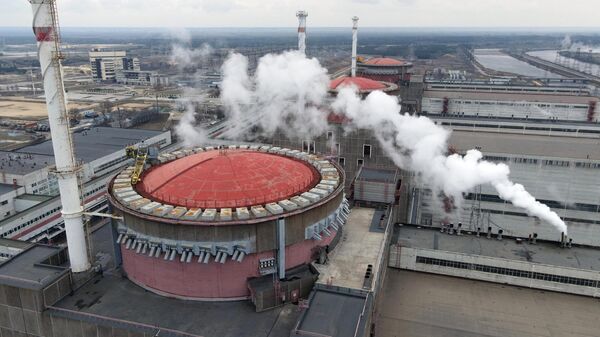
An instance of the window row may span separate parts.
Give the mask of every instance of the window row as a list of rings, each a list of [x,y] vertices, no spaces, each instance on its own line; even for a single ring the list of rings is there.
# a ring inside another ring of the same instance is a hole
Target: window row
[[[496,101],[484,101],[452,100],[451,102],[454,104],[461,104],[490,105],[509,106],[518,107],[529,107],[536,106],[542,108],[547,108],[576,109],[589,109],[588,105],[578,104],[571,105],[557,104],[546,104],[542,103],[538,104],[527,102]],[[441,103],[444,101],[441,99],[429,99],[430,102],[435,103]],[[427,101],[422,104],[427,106]]]
[[[308,153],[316,153],[316,145],[315,141],[303,140],[302,143],[302,151]],[[363,144],[362,149],[362,156],[368,158],[372,157],[372,145],[368,144]],[[336,155],[340,155],[341,153],[340,144],[336,142],[330,150],[332,152]],[[328,131],[328,140],[330,137]]]
[[[543,165],[551,166],[568,167],[570,166],[570,162],[569,161],[555,160],[544,160],[542,161]]]
[[[11,234],[18,231],[43,219],[54,213],[58,212],[61,208],[62,207],[56,207],[32,219],[13,228],[5,232],[0,235],[2,237],[6,237]]]
[[[114,166],[118,164],[129,160],[129,158],[127,156],[123,156],[116,159],[109,161],[94,168],[94,171],[95,173],[100,172],[106,169]]]
[[[479,264],[454,261],[448,260],[417,256],[417,263],[462,269],[502,275],[533,279],[559,283],[591,287],[600,287],[600,282],[596,280],[585,279],[565,276],[552,274],[534,272],[509,268],[497,267]]]
[[[95,188],[91,190],[86,192],[84,195],[84,197],[86,197],[95,193],[96,192],[97,192],[105,188],[106,186],[107,185],[102,185],[100,186]]]

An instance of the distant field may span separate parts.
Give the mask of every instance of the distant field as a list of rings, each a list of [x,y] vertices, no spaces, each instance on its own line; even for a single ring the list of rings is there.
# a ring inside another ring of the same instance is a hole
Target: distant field
[[[119,104],[118,107],[122,109],[140,109],[147,108],[153,106],[153,103],[146,103],[143,102],[139,103],[129,103]],[[113,111],[117,109],[116,105],[112,110],[114,110]]]
[[[37,102],[14,100],[0,100],[0,117],[15,119],[34,120],[46,118],[47,116],[46,104],[41,102]]]
[[[0,118],[6,118],[22,120],[39,120],[47,118],[47,114],[46,103],[42,101],[36,101],[26,100],[22,98],[12,98],[10,99],[0,99]],[[92,108],[96,105],[85,103],[69,103],[69,108],[88,109]]]

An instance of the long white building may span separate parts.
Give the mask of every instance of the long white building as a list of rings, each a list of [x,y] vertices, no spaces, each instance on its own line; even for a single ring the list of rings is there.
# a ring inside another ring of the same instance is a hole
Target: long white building
[[[509,91],[502,91],[498,90],[488,91],[433,89],[424,90],[421,107],[422,114],[433,116],[448,116],[466,118],[493,118],[539,120],[572,121],[598,123],[600,119],[598,103],[599,99],[584,93],[575,96],[572,92],[555,92],[537,91],[533,86],[531,91],[517,91],[516,87]]]

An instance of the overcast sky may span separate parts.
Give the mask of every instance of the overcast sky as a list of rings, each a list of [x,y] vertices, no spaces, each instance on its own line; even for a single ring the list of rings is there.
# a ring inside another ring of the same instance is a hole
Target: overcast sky
[[[420,27],[600,27],[600,0],[594,0],[315,0],[293,1],[289,0],[58,0],[61,26],[110,27],[287,27],[296,25],[295,11],[301,9],[309,12],[308,26],[331,27],[349,26],[352,15],[359,15],[361,26],[384,27]],[[0,26],[29,26],[31,21],[30,5],[27,0],[0,0]]]

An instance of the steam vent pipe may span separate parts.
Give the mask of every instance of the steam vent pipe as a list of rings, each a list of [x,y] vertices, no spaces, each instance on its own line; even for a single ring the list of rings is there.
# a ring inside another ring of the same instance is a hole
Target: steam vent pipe
[[[351,76],[354,77],[356,76],[356,72],[357,52],[357,36],[358,22],[359,18],[355,15],[352,19],[353,23],[352,32],[352,55],[351,72]]]
[[[83,224],[81,203],[77,175],[77,164],[75,160],[73,144],[69,127],[69,119],[67,113],[67,106],[61,65],[60,38],[55,0],[29,0],[32,6],[33,14],[33,30],[37,41],[39,58],[51,132],[53,150],[55,155],[56,169],[62,207],[62,215],[64,220],[66,232],[69,257],[72,271],[76,273],[88,270],[90,265],[88,258]]]
[[[300,53],[305,54],[306,54],[306,19],[308,15],[309,14],[305,11],[299,11],[296,13],[296,17],[297,15],[299,21],[298,32],[298,49]]]

